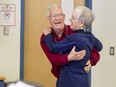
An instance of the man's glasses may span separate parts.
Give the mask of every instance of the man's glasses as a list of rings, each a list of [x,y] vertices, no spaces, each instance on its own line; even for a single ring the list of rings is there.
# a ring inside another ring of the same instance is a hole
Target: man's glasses
[[[63,17],[64,14],[60,13],[58,14],[52,14],[48,17],[54,18],[59,17]]]

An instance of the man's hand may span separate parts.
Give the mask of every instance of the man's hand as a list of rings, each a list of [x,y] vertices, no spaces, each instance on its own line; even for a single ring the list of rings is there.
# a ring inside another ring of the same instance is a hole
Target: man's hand
[[[85,67],[84,68],[85,72],[88,73],[90,71],[91,67],[91,65],[90,60],[88,60]]]
[[[71,60],[76,61],[83,59],[86,53],[86,51],[84,50],[77,52],[75,50],[76,47],[74,46],[68,56],[68,61],[73,61]]]
[[[46,35],[51,33],[51,27],[49,27],[45,29],[44,28],[43,33]]]

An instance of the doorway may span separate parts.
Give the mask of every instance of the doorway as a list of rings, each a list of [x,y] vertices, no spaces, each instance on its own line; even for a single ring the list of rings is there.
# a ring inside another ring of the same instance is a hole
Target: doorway
[[[54,4],[55,3],[59,5],[61,5],[61,0],[25,0],[25,21],[24,26],[25,24],[24,31],[24,80],[27,81],[36,82],[41,84],[45,87],[55,87],[56,82],[56,78],[51,74],[51,65],[43,52],[39,43],[41,34],[43,29],[48,26],[48,22],[47,24],[45,16],[47,6],[50,4]],[[74,0],[75,6],[80,5],[85,5],[85,0]]]

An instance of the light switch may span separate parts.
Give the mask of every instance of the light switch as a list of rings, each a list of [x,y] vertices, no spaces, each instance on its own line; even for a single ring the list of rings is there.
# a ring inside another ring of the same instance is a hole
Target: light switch
[[[6,26],[4,28],[4,35],[9,35],[9,28],[10,27]]]
[[[114,47],[110,47],[110,55],[114,55],[114,52],[115,48]]]

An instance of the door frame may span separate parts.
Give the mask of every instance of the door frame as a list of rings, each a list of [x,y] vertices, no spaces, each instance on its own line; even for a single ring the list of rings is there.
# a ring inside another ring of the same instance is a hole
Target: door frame
[[[85,6],[86,6],[92,10],[92,0],[85,0]],[[90,72],[87,74],[88,76],[90,87],[91,87],[91,69]],[[92,27],[90,27],[90,33],[92,31]]]
[[[21,28],[20,31],[21,32],[20,35],[20,80],[24,80],[24,23],[25,19],[24,21],[25,17],[24,19],[25,13],[25,9],[24,11],[25,7],[25,0],[21,0],[21,12],[20,10],[21,14],[21,21],[20,25],[21,23],[20,28]]]
[[[24,23],[25,19],[24,21],[25,17],[24,19],[25,13],[25,0],[21,0],[21,21],[20,25],[21,23],[20,28],[21,28],[20,31],[21,32],[20,35],[20,80],[24,80],[24,25],[25,27]],[[92,9],[92,0],[85,0],[85,6],[90,7],[88,8]],[[90,84],[91,84],[91,70],[88,75]],[[90,28],[90,30],[91,30],[91,29]]]

